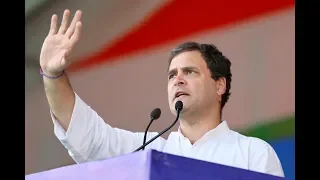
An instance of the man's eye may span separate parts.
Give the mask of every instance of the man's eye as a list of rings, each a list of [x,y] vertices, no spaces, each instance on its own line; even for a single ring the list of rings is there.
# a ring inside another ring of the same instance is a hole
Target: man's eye
[[[194,71],[190,70],[188,70],[187,73],[188,74],[194,73]]]

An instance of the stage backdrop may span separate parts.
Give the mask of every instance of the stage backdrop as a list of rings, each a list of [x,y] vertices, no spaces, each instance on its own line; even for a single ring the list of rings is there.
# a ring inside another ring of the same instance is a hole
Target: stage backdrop
[[[93,8],[84,7],[84,17],[91,16],[91,21],[84,21],[84,27],[83,36],[75,52],[75,64],[69,70],[69,74],[73,88],[77,94],[103,117],[107,123],[113,126],[133,131],[144,131],[149,119],[149,112],[156,107],[162,108],[162,115],[151,127],[151,131],[160,131],[168,126],[174,120],[174,116],[169,112],[167,101],[167,60],[170,52],[176,45],[186,41],[196,41],[202,43],[213,43],[231,60],[233,77],[231,88],[232,95],[224,110],[223,117],[232,128],[244,134],[261,138],[269,142],[275,149],[280,159],[287,177],[294,179],[294,59],[295,43],[294,0],[282,0],[256,1],[250,0],[226,2],[215,0],[201,2],[176,0],[166,1],[142,2],[138,5],[122,0],[123,4],[118,3],[114,11],[107,11],[112,18],[108,17],[109,22],[105,22],[103,17],[99,16],[96,20],[89,14],[94,12]],[[26,93],[26,174],[32,173],[74,163],[63,147],[56,139],[53,134],[53,128],[43,88],[43,84],[39,83]],[[51,7],[38,22],[44,39],[47,32],[51,14],[60,12],[73,4],[69,3],[66,7],[62,5]],[[104,9],[100,7],[96,11],[100,12]]]

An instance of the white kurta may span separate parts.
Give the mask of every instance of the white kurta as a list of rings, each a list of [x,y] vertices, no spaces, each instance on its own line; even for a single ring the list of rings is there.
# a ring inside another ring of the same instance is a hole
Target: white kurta
[[[282,167],[278,157],[273,148],[266,142],[260,139],[253,137],[248,137],[229,129],[226,121],[223,121],[219,126],[206,133],[203,137],[192,145],[189,140],[182,135],[179,130],[170,134],[167,140],[160,137],[148,145],[145,149],[150,148],[160,151],[177,155],[226,165],[283,177],[284,175]],[[51,113],[51,115],[54,125],[54,132],[56,136],[68,151],[70,156],[78,163],[104,159],[132,152],[142,145],[144,132],[138,132],[136,133],[121,129],[111,127],[92,109],[75,93],[75,104],[70,124],[66,133]],[[147,141],[159,134],[154,132],[149,132],[147,136]]]

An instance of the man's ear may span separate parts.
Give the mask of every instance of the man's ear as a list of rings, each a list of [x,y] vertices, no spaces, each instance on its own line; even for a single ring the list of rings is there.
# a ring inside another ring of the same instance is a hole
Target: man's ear
[[[221,96],[225,93],[226,89],[226,79],[223,77],[220,78],[216,81],[217,95]]]

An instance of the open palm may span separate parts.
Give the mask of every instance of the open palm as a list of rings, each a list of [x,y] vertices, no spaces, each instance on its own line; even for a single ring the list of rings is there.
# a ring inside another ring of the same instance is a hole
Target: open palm
[[[48,35],[44,41],[41,51],[40,56],[40,65],[43,71],[48,74],[55,75],[60,73],[71,63],[68,59],[68,57],[71,53],[74,48],[80,37],[82,25],[80,19],[81,21],[82,11],[77,11],[69,27],[68,28],[68,23],[70,15],[70,11],[65,9],[63,16],[60,28],[58,30],[58,19],[57,15],[52,15],[50,30]]]

